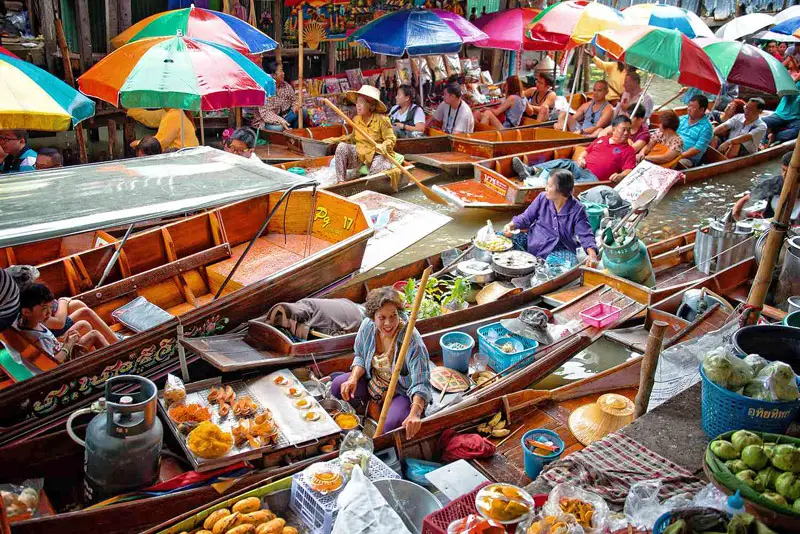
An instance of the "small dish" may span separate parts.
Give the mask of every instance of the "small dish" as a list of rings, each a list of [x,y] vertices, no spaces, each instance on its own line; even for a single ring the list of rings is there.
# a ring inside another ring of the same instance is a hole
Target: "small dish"
[[[495,483],[482,488],[476,496],[476,508],[482,516],[505,525],[517,523],[525,519],[535,510],[535,504],[533,498],[524,490],[511,484]]]
[[[312,407],[314,403],[310,400],[306,398],[302,398],[298,400],[297,400],[293,403],[294,407],[301,410],[306,410]]]
[[[302,418],[306,421],[311,422],[318,420],[320,418],[320,414],[318,412],[314,411],[309,411],[302,414]]]
[[[305,392],[300,388],[296,386],[291,386],[285,389],[285,393],[288,397],[293,398],[300,398],[305,396]]]

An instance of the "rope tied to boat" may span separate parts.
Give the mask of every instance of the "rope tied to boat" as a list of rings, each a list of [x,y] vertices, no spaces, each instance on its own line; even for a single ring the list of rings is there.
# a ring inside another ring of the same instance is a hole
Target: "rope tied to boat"
[[[756,306],[749,304],[743,304],[743,310],[739,318],[739,326],[741,327],[745,326],[748,322],[749,317],[751,313],[755,313],[760,314],[763,310],[763,306]]]

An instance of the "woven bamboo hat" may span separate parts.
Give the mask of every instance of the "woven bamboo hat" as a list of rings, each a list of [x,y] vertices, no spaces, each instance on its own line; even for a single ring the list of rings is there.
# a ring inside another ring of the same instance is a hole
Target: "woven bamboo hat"
[[[593,442],[601,439],[607,435],[620,429],[633,421],[634,403],[626,397],[618,394],[611,393],[600,396],[596,402],[579,407],[570,415],[568,423],[570,432],[586,447]]]
[[[374,103],[376,107],[375,111],[379,113],[387,113],[387,106],[380,100],[380,91],[378,88],[368,85],[362,85],[358,91],[351,90],[346,93],[346,97],[351,103],[355,104],[358,97],[361,96]]]

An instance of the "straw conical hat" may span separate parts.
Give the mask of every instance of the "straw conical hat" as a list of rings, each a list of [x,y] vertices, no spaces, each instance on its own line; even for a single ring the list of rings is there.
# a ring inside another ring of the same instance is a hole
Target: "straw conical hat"
[[[374,86],[366,85],[362,85],[358,91],[349,90],[346,94],[347,99],[354,104],[359,96],[364,97],[368,100],[372,101],[376,106],[376,112],[381,113],[387,113],[387,108],[380,98],[380,90]]]
[[[569,417],[568,425],[571,433],[586,447],[593,442],[601,439],[607,435],[620,429],[633,421],[634,403],[628,398],[618,394],[609,393],[600,396],[596,402],[579,407]]]

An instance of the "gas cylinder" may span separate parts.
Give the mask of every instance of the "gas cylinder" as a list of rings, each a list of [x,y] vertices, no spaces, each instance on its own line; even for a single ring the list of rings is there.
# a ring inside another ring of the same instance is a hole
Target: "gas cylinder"
[[[67,421],[67,430],[71,438],[85,448],[84,477],[85,496],[88,503],[100,501],[112,496],[141,489],[154,484],[158,480],[160,455],[163,442],[163,427],[157,416],[157,386],[147,378],[132,375],[109,378],[105,385],[105,396],[91,407],[75,411]],[[76,436],[72,427],[75,418],[86,413],[98,413],[88,425],[85,442]],[[138,391],[127,393],[114,393],[122,388],[137,385]]]
[[[603,248],[602,256],[605,269],[615,275],[652,288],[655,284],[655,278],[650,259],[645,244],[632,232],[627,238],[622,245],[612,244],[606,244]]]

